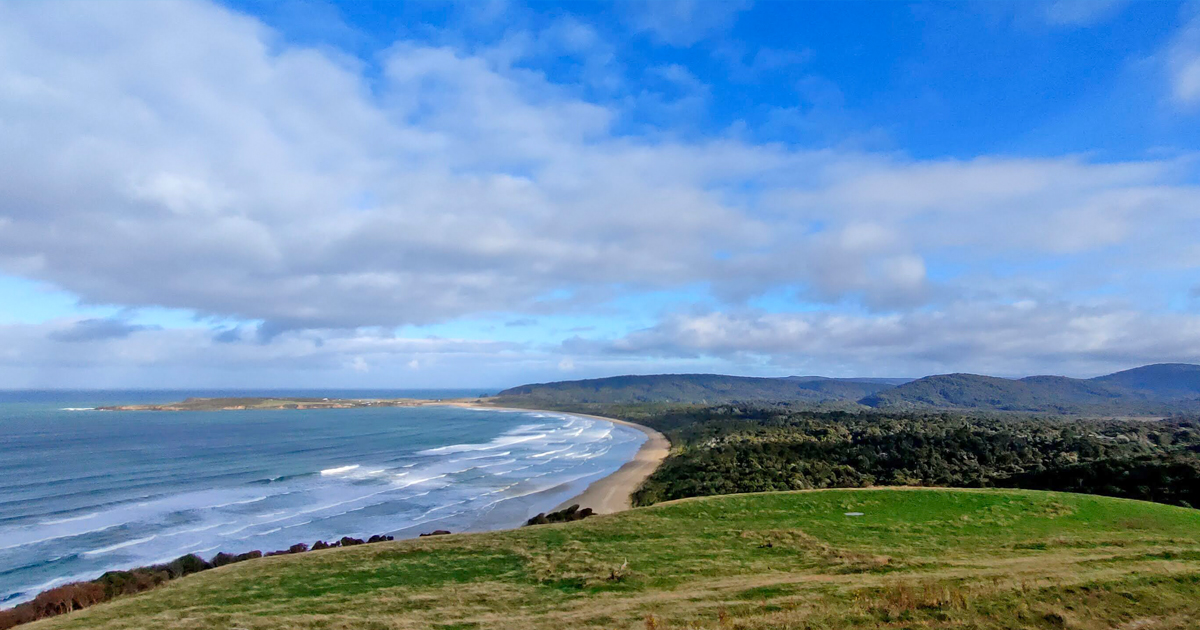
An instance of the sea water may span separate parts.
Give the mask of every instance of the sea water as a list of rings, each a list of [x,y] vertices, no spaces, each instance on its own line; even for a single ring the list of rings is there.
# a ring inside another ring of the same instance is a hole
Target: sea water
[[[550,510],[631,459],[646,437],[641,432],[605,421],[557,413],[437,407],[189,412],[124,412],[91,410],[98,405],[175,401],[190,395],[235,395],[230,392],[0,392],[0,608],[14,605],[60,583],[97,577],[108,570],[162,563],[191,552],[208,558],[220,551],[235,553],[284,549],[294,544],[378,534],[411,537],[429,530],[474,531],[514,527],[536,513]],[[342,397],[450,397],[468,392],[290,392],[294,395]]]

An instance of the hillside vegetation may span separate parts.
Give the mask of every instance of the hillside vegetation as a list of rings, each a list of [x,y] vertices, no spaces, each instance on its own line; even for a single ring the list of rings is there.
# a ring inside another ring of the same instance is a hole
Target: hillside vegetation
[[[585,403],[603,404],[660,403],[713,404],[741,401],[805,401],[817,403],[842,401],[853,402],[876,392],[892,387],[893,383],[886,380],[830,379],[814,377],[762,378],[728,376],[705,374],[680,374],[674,375],[623,376],[596,379],[525,385],[502,391],[496,397],[500,403],[510,403],[551,405]]]
[[[661,409],[615,408],[609,412],[662,431],[674,446],[670,455],[633,497],[641,505],[685,497],[776,490],[883,485],[918,485],[964,487],[1010,487],[1078,492],[1138,499],[1191,507],[1200,506],[1200,420],[1179,419],[1150,422],[1139,420],[1082,420],[1054,416],[1041,418],[979,413],[822,412],[778,406],[727,405],[718,407]]]
[[[1053,376],[1032,377],[1016,380],[968,374],[952,374],[926,377],[893,389],[879,392],[862,400],[863,404],[873,407],[923,407],[979,409],[1033,412],[1045,411],[1068,412],[1087,406],[1109,407],[1129,402],[1124,394],[1094,382]],[[1147,402],[1138,398],[1138,404]]]
[[[1035,376],[1018,379],[1005,379],[968,374],[957,374],[930,376],[867,396],[859,402],[873,408],[944,408],[1089,414],[1109,414],[1132,413],[1156,414],[1200,410],[1200,366],[1185,364],[1159,364],[1090,379],[1075,379],[1058,376]]]
[[[868,408],[896,410],[915,409],[949,409],[1087,415],[1162,415],[1200,412],[1200,366],[1187,364],[1157,364],[1090,379],[1076,379],[1059,376],[1033,376],[1015,380],[970,374],[934,375],[912,381],[901,379],[830,379],[815,377],[753,378],[710,375],[673,375],[631,376],[525,385],[500,392],[496,400],[501,404],[555,406],[590,404],[714,404],[760,402],[798,402],[843,409]]]
[[[1200,511],[1091,496],[1018,491],[917,489],[873,489],[742,495],[680,501],[567,524],[535,526],[511,531],[402,541],[254,560],[188,576],[154,591],[37,623],[30,630],[158,628],[276,630],[299,628],[440,629],[497,628],[561,630],[565,628],[668,629],[864,628],[1099,629],[1128,628],[1163,630],[1192,628],[1200,613]]]

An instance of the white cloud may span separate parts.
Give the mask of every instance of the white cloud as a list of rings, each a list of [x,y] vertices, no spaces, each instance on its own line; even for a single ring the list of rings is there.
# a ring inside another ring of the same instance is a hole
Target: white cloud
[[[421,386],[442,383],[496,384],[486,369],[528,349],[513,343],[457,339],[397,337],[370,330],[314,330],[285,332],[259,342],[249,336],[216,334],[204,327],[164,329],[129,325],[109,320],[58,320],[40,324],[0,324],[0,381],[7,387],[118,387],[136,383],[148,387],[170,387],[185,383],[190,387],[276,387],[399,386],[394,377],[405,368],[426,367],[414,355],[444,362],[444,370],[432,373]]]
[[[728,30],[736,21],[738,13],[750,7],[751,3],[747,0],[641,0],[622,4],[623,8],[628,12],[630,21],[634,28],[650,33],[658,40],[669,45],[687,47],[715,34]]]
[[[1128,5],[1128,0],[1054,0],[1050,2],[1040,2],[1024,3],[1028,6],[1035,7],[1041,12],[1042,19],[1048,24],[1055,26],[1092,26],[1115,16]]]
[[[1185,23],[1166,52],[1167,66],[1171,84],[1171,93],[1175,101],[1186,106],[1193,106],[1200,103],[1200,15],[1196,15]]]
[[[382,83],[372,88],[357,65],[316,50],[279,45],[271,32],[252,19],[209,4],[80,4],[65,12],[38,3],[0,6],[0,82],[14,88],[0,104],[6,129],[0,138],[0,269],[59,285],[93,303],[181,308],[226,317],[269,321],[272,329],[430,323],[467,315],[546,308],[545,296],[564,291],[577,296],[564,307],[618,285],[629,291],[711,283],[719,295],[739,299],[783,285],[805,287],[811,297],[835,302],[854,295],[876,309],[916,304],[934,295],[925,272],[929,255],[969,247],[969,256],[1075,254],[1129,244],[1168,257],[1186,239],[1199,195],[1177,175],[1184,163],[1152,162],[1093,164],[1076,157],[916,161],[897,156],[791,149],[727,139],[690,142],[626,138],[609,132],[618,111],[581,100],[538,75],[449,48],[399,42],[384,53]],[[593,40],[577,26],[568,40],[585,47]],[[1126,260],[1136,266],[1146,250],[1131,250]]]
[[[743,363],[757,357],[775,366],[778,372],[916,376],[934,373],[965,371],[1004,375],[1026,375],[1046,370],[1075,375],[1094,375],[1154,362],[1200,362],[1200,316],[1176,314],[1149,315],[1117,304],[1079,305],[1025,301],[1012,304],[957,303],[942,309],[876,316],[821,313],[718,313],[671,316],[655,327],[636,332],[608,344],[575,344],[571,350],[665,357],[719,357]]]
[[[797,50],[788,50],[760,47],[749,49],[743,44],[736,42],[725,42],[714,52],[714,56],[728,64],[730,79],[739,82],[754,82],[776,73],[784,73],[804,65],[812,59],[814,53],[809,49]]]
[[[0,55],[0,78],[43,88],[0,104],[13,131],[1,139],[4,267],[54,282],[94,302],[167,305],[306,326],[417,323],[483,310],[512,309],[572,281],[623,281],[639,269],[678,274],[687,265],[668,252],[647,254],[648,260],[613,255],[629,244],[613,238],[648,225],[680,225],[688,257],[698,256],[707,232],[737,216],[686,182],[656,183],[657,173],[638,173],[620,164],[628,158],[646,160],[646,147],[610,142],[593,153],[589,144],[602,139],[613,112],[566,96],[534,74],[501,68],[451,49],[398,44],[385,57],[385,82],[376,98],[356,70],[315,51],[285,47],[273,54],[268,33],[253,21],[205,4],[80,6],[66,13],[30,5],[4,5],[5,49]],[[64,26],[49,18],[96,23],[101,31],[89,39],[105,53],[86,56],[60,39]],[[628,202],[645,192],[656,212]]]
[[[214,335],[204,330],[155,331],[79,324],[75,355],[60,341],[21,341],[11,365],[52,366],[30,354],[44,342],[47,358],[97,371],[106,360],[138,371],[161,365],[288,365],[336,372],[368,367],[379,379],[408,363],[450,371],[445,341],[391,339],[362,330],[491,315],[512,317],[591,307],[616,295],[704,287],[735,310],[742,299],[788,291],[847,314],[678,317],[621,342],[629,353],[798,356],[811,346],[795,340],[815,329],[844,344],[815,354],[835,363],[847,347],[866,368],[872,339],[899,373],[951,361],[884,334],[900,325],[903,337],[971,355],[999,352],[1015,370],[1016,356],[965,329],[957,342],[935,338],[944,322],[990,317],[993,303],[1026,299],[1030,291],[1004,284],[1013,267],[1046,266],[1026,279],[1065,301],[1041,319],[1009,318],[1014,340],[1022,320],[1032,340],[1090,309],[1068,303],[1072,295],[1199,265],[1194,235],[1200,232],[1195,157],[1100,163],[1086,156],[941,159],[752,143],[733,134],[696,140],[619,134],[620,104],[599,105],[512,61],[522,56],[566,49],[602,69],[612,53],[595,28],[566,18],[530,39],[512,38],[511,49],[479,51],[400,40],[380,55],[380,72],[326,50],[289,45],[256,20],[210,3],[0,3],[0,270],[63,287],[87,303],[168,307],[263,323],[262,343],[249,343],[240,328]],[[737,8],[653,3],[642,27],[682,44],[729,27]],[[454,347],[553,374],[561,361],[582,373],[613,354],[558,356],[483,342],[459,341]],[[1143,327],[1118,335],[1113,358],[1164,356],[1155,327],[1188,323],[1123,309],[1100,318]],[[666,66],[661,76],[701,96],[706,88],[683,68]],[[1084,346],[1062,343],[1056,356],[1099,356]],[[28,332],[35,339],[72,335],[55,328]],[[862,333],[854,344],[839,331]]]
[[[767,375],[797,374],[911,376],[958,371],[1011,375],[1051,372],[1084,377],[1160,361],[1200,362],[1200,316],[1177,313],[1149,314],[1118,303],[1074,304],[1062,301],[1023,300],[1015,303],[974,301],[901,313],[867,314],[741,311],[669,315],[656,325],[609,341],[576,338],[548,347],[464,339],[402,338],[371,331],[316,330],[285,332],[265,341],[219,340],[208,329],[139,329],[82,338],[70,337],[81,321],[0,325],[0,377],[7,387],[119,387],[134,382],[147,387],[171,387],[185,381],[190,387],[421,387],[453,385],[506,386],[523,382],[601,376],[624,373],[719,372]]]

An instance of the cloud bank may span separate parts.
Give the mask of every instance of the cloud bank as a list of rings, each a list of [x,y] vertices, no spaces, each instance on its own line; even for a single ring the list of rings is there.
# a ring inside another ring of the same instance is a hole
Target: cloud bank
[[[328,49],[293,45],[256,19],[212,3],[0,3],[0,271],[65,289],[89,304],[172,308],[246,323],[246,328],[154,330],[116,320],[88,320],[6,330],[10,368],[89,360],[131,365],[311,365],[368,372],[375,354],[411,364],[417,354],[468,353],[505,370],[513,353],[576,372],[630,365],[613,357],[704,357],[716,368],[910,374],[941,368],[1014,372],[1046,365],[1077,373],[1154,360],[1200,360],[1194,310],[1168,312],[1164,304],[1188,293],[1191,283],[1165,293],[1153,279],[1188,275],[1200,267],[1200,196],[1193,154],[1115,161],[1084,155],[918,159],[902,153],[757,142],[735,128],[701,138],[627,132],[628,102],[588,98],[522,62],[548,51],[603,52],[608,45],[584,25],[558,22],[544,32],[510,37],[506,52],[397,40],[369,63]],[[377,331],[489,317],[511,323],[608,307],[616,298],[698,289],[717,310],[708,314],[662,311],[660,324],[623,335],[515,346],[493,341],[402,341]],[[635,26],[673,45],[688,46],[731,23],[741,5],[723,5],[719,16],[684,3],[656,4],[630,16]],[[1173,49],[1174,98],[1191,104],[1192,38],[1186,31]],[[1058,3],[1054,20],[1076,23],[1094,18],[1071,3]]]

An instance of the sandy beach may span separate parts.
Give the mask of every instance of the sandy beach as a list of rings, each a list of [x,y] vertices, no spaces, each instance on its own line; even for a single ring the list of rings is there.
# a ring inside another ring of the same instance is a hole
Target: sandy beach
[[[596,419],[633,428],[646,434],[647,440],[632,459],[613,473],[592,483],[582,493],[556,506],[555,511],[577,504],[582,508],[591,508],[596,514],[606,514],[618,512],[632,508],[631,496],[657,468],[669,453],[670,443],[664,435],[653,429],[634,423],[613,418],[581,413],[507,407],[474,403],[449,402],[445,404],[495,409],[502,408],[547,413],[563,413]]]
[[[640,486],[657,468],[669,453],[670,442],[659,432],[647,427],[633,423],[612,418],[583,414],[573,414],[606,421],[631,427],[641,431],[647,435],[647,440],[641,447],[634,458],[610,475],[594,482],[582,493],[558,506],[556,510],[575,504],[589,508],[600,515],[622,511],[632,507],[631,496]]]

